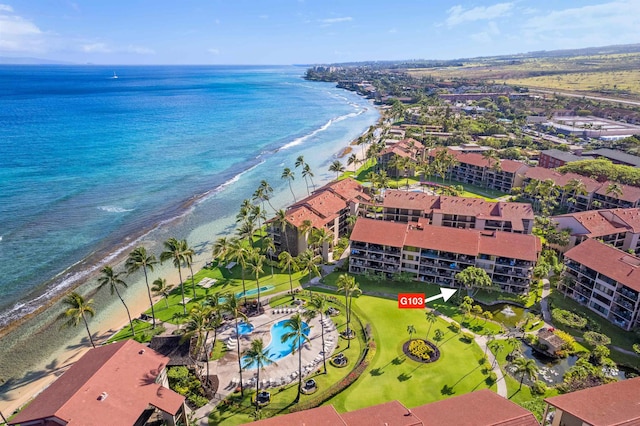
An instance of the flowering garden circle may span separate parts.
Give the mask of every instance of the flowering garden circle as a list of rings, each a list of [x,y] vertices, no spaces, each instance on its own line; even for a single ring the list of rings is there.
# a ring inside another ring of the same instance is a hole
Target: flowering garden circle
[[[421,339],[413,339],[403,343],[403,353],[409,358],[417,362],[424,363],[431,363],[437,361],[440,356],[440,351],[436,345],[429,341]]]

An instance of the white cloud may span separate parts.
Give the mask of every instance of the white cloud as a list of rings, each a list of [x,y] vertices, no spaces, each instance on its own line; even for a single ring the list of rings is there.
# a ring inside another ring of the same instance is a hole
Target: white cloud
[[[269,19],[269,15],[265,15],[267,14],[263,15],[260,15],[259,18],[264,20]]]
[[[397,29],[395,28],[391,28],[393,29],[388,30],[388,33],[392,34],[397,33]]]
[[[208,52],[212,54],[217,55],[220,53],[219,49],[215,48],[211,48],[207,50]]]
[[[524,38],[531,42],[548,43],[547,50],[562,47],[582,47],[590,45],[638,43],[637,29],[640,25],[640,15],[638,11],[640,7],[640,0],[619,0],[601,4],[556,10],[528,18],[522,24]]]
[[[333,18],[321,19],[318,21],[324,24],[330,24],[344,22],[352,21],[354,19],[351,17],[341,17],[337,18]]]
[[[152,55],[156,54],[155,50],[141,46],[129,45],[124,50],[125,52],[143,55]]]
[[[445,22],[450,27],[458,25],[467,22],[483,20],[492,20],[504,16],[508,16],[513,8],[513,3],[499,3],[489,6],[478,6],[470,9],[466,9],[460,5],[453,6],[447,11],[448,16]]]
[[[0,50],[5,51],[13,51],[36,52],[42,50],[43,40],[43,33],[37,25],[22,17],[14,14],[11,6],[4,4],[0,4]]]
[[[110,49],[107,44],[99,42],[95,43],[85,44],[81,46],[81,50],[87,53],[110,53],[114,50]]]
[[[471,38],[476,41],[485,44],[492,43],[495,36],[500,35],[500,30],[495,22],[490,21],[484,31],[479,32],[471,35]]]

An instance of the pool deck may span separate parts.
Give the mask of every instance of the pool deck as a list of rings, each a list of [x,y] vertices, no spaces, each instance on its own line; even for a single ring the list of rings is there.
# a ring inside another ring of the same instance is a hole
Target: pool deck
[[[267,309],[265,313],[255,317],[251,317],[249,322],[254,326],[253,332],[240,336],[236,339],[235,328],[232,321],[218,334],[218,339],[226,343],[230,349],[222,359],[209,362],[210,373],[217,375],[219,380],[218,396],[224,397],[231,393],[239,384],[238,358],[236,342],[239,342],[241,353],[249,347],[252,339],[262,337],[265,349],[271,342],[271,326],[278,321],[289,318],[300,309],[300,313],[305,308],[289,308],[289,313],[282,313],[283,309]],[[261,388],[270,387],[278,387],[284,384],[297,383],[298,361],[298,353],[294,356],[288,355],[260,371]],[[319,315],[309,322],[310,327],[309,338],[310,342],[304,344],[302,348],[302,358],[303,378],[322,368],[322,326]],[[323,315],[325,322],[325,342],[327,360],[334,350],[339,338],[336,328],[331,319]],[[257,370],[242,370],[242,378],[245,385],[255,389],[256,383],[255,381]]]

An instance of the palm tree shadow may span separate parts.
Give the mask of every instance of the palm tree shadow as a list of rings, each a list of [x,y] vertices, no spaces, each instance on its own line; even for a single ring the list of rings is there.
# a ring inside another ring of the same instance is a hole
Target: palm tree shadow
[[[406,356],[397,356],[399,357],[395,357],[391,362],[391,364],[396,365],[400,365],[405,362],[406,358]]]
[[[453,386],[454,387],[461,382],[468,376],[474,372],[476,370],[482,366],[480,365],[478,365],[460,378]]]
[[[399,382],[404,382],[412,378],[412,375],[404,373],[401,373],[397,378]]]
[[[512,395],[508,396],[508,399],[510,399],[514,397],[516,395],[521,391],[521,388],[519,388],[519,389],[515,391]]]
[[[79,343],[70,345],[67,345],[66,349],[73,350],[82,349],[91,346],[91,342],[90,342],[88,337],[82,337]],[[92,333],[92,337],[95,343],[100,337],[97,333]]]

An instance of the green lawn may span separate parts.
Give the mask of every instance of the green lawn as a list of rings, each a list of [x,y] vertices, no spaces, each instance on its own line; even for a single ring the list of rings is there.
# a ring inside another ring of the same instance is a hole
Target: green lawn
[[[194,274],[195,288],[195,297],[194,299],[193,285],[190,277],[184,279],[184,286],[185,298],[191,299],[187,304],[187,313],[191,309],[210,296],[228,292],[239,293],[243,291],[240,266],[236,265],[231,271],[223,267],[205,268]],[[182,297],[179,283],[177,283],[168,298],[168,306],[164,299],[160,300],[154,305],[156,316],[159,320],[178,324],[185,320],[180,316],[183,314]],[[289,275],[274,267],[274,273],[272,277],[270,265],[264,265],[264,272],[259,279],[260,287],[267,286],[274,286],[270,290],[261,292],[261,297],[290,290]],[[292,276],[293,289],[299,288],[301,282],[307,281],[308,276],[296,271]],[[256,288],[256,280],[251,278],[249,274],[245,272],[245,289],[249,291]],[[205,289],[197,284],[207,277],[217,280],[215,285]],[[150,309],[144,313],[151,315]],[[258,296],[249,296],[249,300]]]
[[[135,334],[135,340],[142,343],[149,342],[152,337],[165,331],[164,327],[157,325],[155,329],[152,328],[152,323],[134,318],[133,322]],[[115,335],[108,339],[107,343],[112,343],[128,339],[133,338],[130,325],[128,324],[115,334]]]
[[[362,296],[354,301],[354,305],[370,323],[377,345],[377,352],[372,362],[360,379],[340,394],[325,403],[333,405],[339,412],[350,411],[391,400],[398,400],[407,406],[411,407],[446,398],[454,394],[459,395],[474,390],[488,387],[479,360],[483,357],[483,353],[475,343],[463,343],[459,337],[448,329],[446,321],[439,319],[431,328],[431,338],[437,328],[446,332],[444,338],[440,343],[441,358],[432,364],[422,364],[406,358],[402,351],[402,346],[409,338],[406,326],[413,325],[417,331],[416,337],[426,337],[428,324],[425,320],[424,310],[402,310],[397,308],[397,301],[367,296]]]

